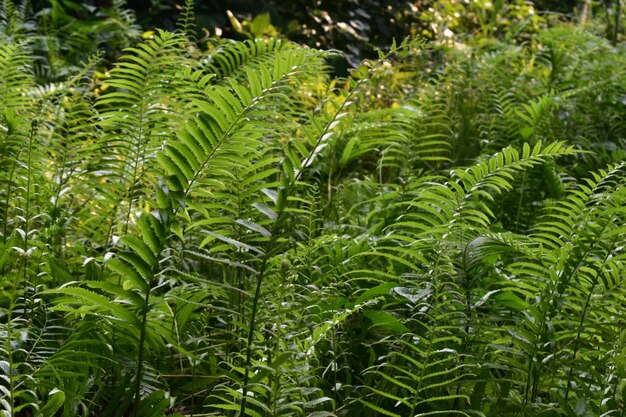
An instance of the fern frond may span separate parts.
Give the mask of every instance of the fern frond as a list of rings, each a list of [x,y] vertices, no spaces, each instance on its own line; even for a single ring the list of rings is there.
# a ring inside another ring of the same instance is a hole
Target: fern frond
[[[178,47],[181,42],[181,36],[162,31],[151,40],[127,50],[128,54],[111,73],[111,77],[107,81],[112,91],[101,96],[95,104],[100,111],[99,124],[104,133],[98,149],[102,152],[101,159],[94,162],[96,171],[106,184],[102,191],[111,203],[104,201],[100,211],[114,213],[113,226],[118,234],[124,234],[133,218],[132,214],[141,202],[141,196],[155,194],[150,188],[150,178],[155,178],[156,165],[154,157],[157,151],[173,134],[174,124],[172,118],[178,110],[169,93],[174,79],[174,67],[179,64],[180,53]]]
[[[33,82],[31,64],[32,59],[30,49],[26,41],[3,43],[0,47],[0,88],[0,111],[4,119],[5,132],[11,129],[6,118],[13,116],[24,111],[24,107],[28,104],[29,99],[26,92],[33,87]]]
[[[247,77],[246,73],[252,71],[258,70],[262,67],[268,67],[272,65],[276,59],[277,54],[281,51],[287,49],[293,49],[293,45],[288,42],[275,38],[263,39],[247,40],[242,42],[224,41],[218,46],[216,50],[203,59],[202,65],[207,73],[216,75],[215,81],[224,83],[227,78],[235,79],[240,82],[245,82]]]

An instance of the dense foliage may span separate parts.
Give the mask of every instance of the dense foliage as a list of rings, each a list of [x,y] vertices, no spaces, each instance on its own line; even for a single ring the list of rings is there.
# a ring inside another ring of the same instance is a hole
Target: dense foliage
[[[493,22],[473,20],[473,37],[458,26],[444,28],[428,42],[416,36],[393,44],[340,79],[331,77],[328,62],[337,54],[275,38],[197,42],[192,1],[188,1],[175,30],[142,33],[121,1],[90,23],[61,13],[64,3],[52,0],[50,8],[33,15],[28,5],[3,0],[0,9],[0,414],[7,417],[138,416],[618,416],[626,414],[626,209],[626,57],[623,44],[605,38],[606,27],[534,19],[531,4],[502,8]],[[439,2],[452,10],[457,2]]]

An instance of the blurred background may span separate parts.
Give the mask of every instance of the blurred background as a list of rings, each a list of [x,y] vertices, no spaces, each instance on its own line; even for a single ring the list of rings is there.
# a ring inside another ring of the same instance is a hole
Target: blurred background
[[[375,48],[388,47],[394,38],[401,39],[409,35],[419,35],[430,40],[462,42],[467,37],[513,37],[534,32],[556,20],[575,21],[584,24],[593,17],[595,29],[616,42],[623,32],[619,25],[624,12],[620,0],[581,1],[567,0],[548,0],[538,1],[516,0],[509,1],[463,0],[419,0],[415,1],[385,0],[271,0],[264,1],[248,0],[189,0],[194,6],[198,34],[205,37],[212,36],[241,39],[263,36],[279,36],[317,48],[342,50],[349,66],[356,67],[363,58],[373,56]],[[144,31],[160,28],[173,30],[186,2],[178,0],[91,0],[82,2],[69,0],[34,0],[33,7],[40,15],[63,14],[85,21],[104,19],[114,9],[129,9],[134,13],[135,21]]]

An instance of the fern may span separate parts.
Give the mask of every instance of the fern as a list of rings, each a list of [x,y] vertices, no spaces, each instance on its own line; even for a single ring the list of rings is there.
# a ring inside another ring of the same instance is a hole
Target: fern
[[[154,157],[157,150],[174,133],[170,131],[172,113],[177,111],[168,94],[173,77],[173,68],[179,55],[176,49],[182,40],[179,36],[160,31],[157,37],[135,48],[128,50],[129,54],[111,73],[111,78],[106,81],[115,90],[101,96],[95,106],[100,109],[99,124],[105,133],[99,145],[102,154],[99,161],[94,162],[99,175],[107,186],[100,192],[107,197],[99,211],[111,214],[114,225],[108,235],[114,233],[118,235],[125,234],[132,219],[134,210],[141,204],[140,195],[154,195],[154,191],[149,188],[150,173],[155,171]]]
[[[269,66],[273,65],[277,55],[283,50],[292,48],[289,43],[278,39],[271,38],[269,39],[258,39],[241,42],[224,41],[222,44],[217,46],[216,50],[207,56],[202,64],[204,70],[209,73],[215,74],[217,80],[224,82],[229,78],[235,79],[239,81],[245,80],[246,72],[250,70],[257,70],[264,66]]]
[[[163,224],[153,215],[146,213],[140,217],[138,226],[144,239],[131,235],[122,236],[121,242],[130,249],[117,254],[120,259],[109,259],[107,265],[110,269],[124,277],[121,285],[104,281],[86,281],[87,288],[68,286],[48,292],[68,297],[58,301],[66,305],[75,304],[79,306],[68,311],[84,311],[97,316],[106,321],[101,325],[115,326],[126,341],[132,341],[136,346],[134,388],[133,399],[133,412],[136,416],[143,408],[142,401],[143,394],[145,352],[148,344],[153,351],[161,349],[163,339],[167,340],[171,337],[165,327],[149,321],[151,312],[159,314],[153,307],[154,289],[162,284],[164,277],[160,276],[159,266],[166,230]],[[111,302],[108,296],[100,294],[96,291],[115,297],[117,301]]]
[[[26,91],[32,87],[32,78],[29,73],[29,52],[24,43],[17,44],[13,43],[2,46],[0,50],[0,65],[4,75],[0,91],[3,105],[2,112],[2,152],[0,158],[0,166],[3,172],[2,206],[2,229],[3,243],[7,241],[11,232],[10,225],[11,198],[17,185],[16,177],[19,167],[19,161],[28,128],[30,117],[18,117],[24,111],[28,102],[25,98]]]
[[[373,364],[364,374],[367,389],[358,401],[372,411],[389,415],[416,414],[459,410],[470,406],[470,393],[457,384],[460,380],[472,378],[472,368],[475,360],[470,349],[478,335],[474,333],[478,318],[473,310],[475,285],[470,284],[472,266],[463,248],[482,231],[488,230],[490,226],[488,204],[497,193],[510,188],[514,173],[541,163],[553,157],[572,154],[573,149],[557,143],[544,147],[539,143],[533,149],[526,145],[521,154],[512,149],[506,149],[487,160],[467,169],[455,169],[448,183],[437,185],[426,185],[415,191],[415,200],[397,203],[404,211],[385,236],[378,239],[372,251],[362,253],[357,256],[376,256],[385,260],[400,279],[395,283],[378,285],[393,297],[412,301],[406,308],[397,302],[389,302],[385,311],[365,313],[372,323],[372,332],[377,327],[400,333],[413,329],[406,338],[392,338],[383,342],[392,346],[380,364]],[[411,284],[402,276],[419,278],[417,282]],[[407,317],[400,321],[397,317]],[[373,383],[378,378],[381,382]]]
[[[117,0],[88,38],[82,21],[58,13],[66,3],[52,2],[50,11],[32,15],[28,3],[3,2],[0,17],[0,306],[0,410],[6,416],[124,416],[205,415],[253,416],[606,415],[623,414],[624,342],[624,166],[621,145],[623,60],[611,44],[577,29],[550,29],[519,44],[495,43],[449,48],[408,39],[351,71],[347,78],[331,78],[326,59],[337,54],[306,48],[284,40],[210,41],[207,52],[197,42],[192,2],[187,2],[176,32],[155,31],[106,69],[117,48],[138,34],[133,15]],[[98,54],[80,64],[77,59],[105,41],[111,41],[108,55]],[[69,43],[67,35],[71,28],[82,29]]]

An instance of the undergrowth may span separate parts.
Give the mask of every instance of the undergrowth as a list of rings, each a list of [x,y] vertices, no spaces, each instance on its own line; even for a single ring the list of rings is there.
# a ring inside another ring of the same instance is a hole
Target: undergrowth
[[[623,48],[567,23],[543,30],[527,45],[499,40],[479,45],[436,45],[409,38],[354,69],[347,78],[332,78],[327,62],[334,55],[279,39],[210,42],[208,51],[197,45],[190,0],[177,31],[158,31],[128,49],[107,70],[103,53],[85,57],[81,66],[66,66],[39,53],[44,40],[82,56],[61,32],[38,33],[27,5],[3,0],[0,26],[0,409],[3,416],[398,416],[624,416],[626,312],[624,119],[626,115]],[[131,16],[115,1],[122,23],[134,28]]]

